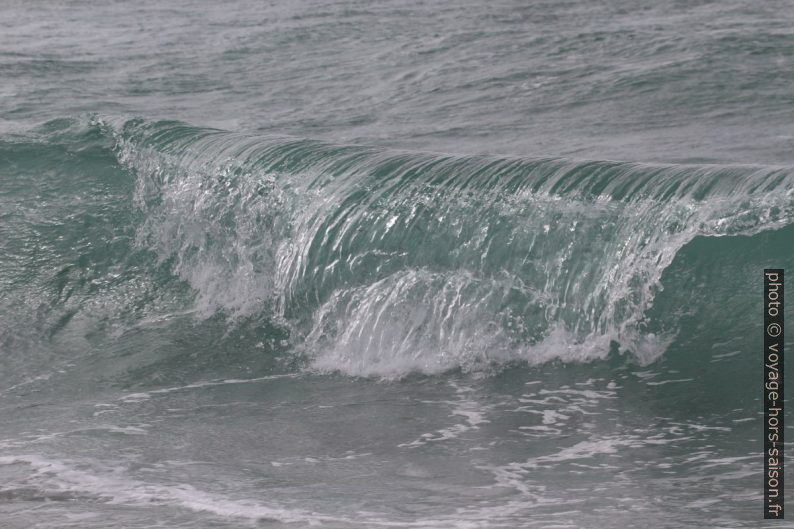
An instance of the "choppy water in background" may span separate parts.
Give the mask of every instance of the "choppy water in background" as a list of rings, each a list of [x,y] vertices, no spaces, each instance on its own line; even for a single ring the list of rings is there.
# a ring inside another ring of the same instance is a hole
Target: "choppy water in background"
[[[0,527],[418,527],[425,528],[788,527],[761,521],[761,280],[763,267],[794,269],[794,24],[794,7],[785,2],[662,2],[408,3],[238,2],[106,3],[6,2],[0,13]]]

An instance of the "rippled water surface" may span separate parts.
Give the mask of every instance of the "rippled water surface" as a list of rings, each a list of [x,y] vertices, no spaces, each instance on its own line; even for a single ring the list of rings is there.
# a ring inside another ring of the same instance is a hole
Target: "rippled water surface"
[[[762,519],[761,398],[761,281],[763,268],[794,268],[794,8],[788,2],[251,2],[240,0],[217,5],[207,2],[8,2],[0,7],[0,439],[0,526],[12,528],[198,527],[457,528],[789,527]]]

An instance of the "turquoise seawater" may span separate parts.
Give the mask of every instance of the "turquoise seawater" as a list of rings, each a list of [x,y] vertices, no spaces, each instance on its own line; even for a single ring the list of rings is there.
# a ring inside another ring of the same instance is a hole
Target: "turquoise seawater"
[[[196,527],[453,528],[794,527],[762,519],[762,269],[794,267],[794,7],[787,2],[252,2],[5,2],[0,15],[0,528],[113,528]]]

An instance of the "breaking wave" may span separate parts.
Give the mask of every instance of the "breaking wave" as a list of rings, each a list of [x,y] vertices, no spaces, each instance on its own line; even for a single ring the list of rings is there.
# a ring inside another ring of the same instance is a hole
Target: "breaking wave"
[[[613,350],[628,352],[640,363],[654,362],[682,336],[687,315],[724,301],[721,311],[735,324],[759,303],[751,297],[754,264],[773,260],[780,266],[793,262],[790,225],[794,211],[794,171],[793,167],[658,164],[433,154],[331,144],[303,139],[254,136],[169,122],[98,118],[52,122],[2,149],[7,157],[20,157],[13,166],[16,176],[35,173],[36,164],[71,172],[60,180],[62,207],[71,211],[73,222],[60,222],[45,234],[48,221],[10,212],[6,224],[16,230],[8,244],[5,268],[37,266],[54,315],[45,317],[49,339],[82,322],[88,326],[101,315],[106,340],[119,339],[142,325],[167,326],[187,313],[195,321],[223,321],[216,332],[228,337],[255,320],[254,337],[240,347],[277,343],[276,354],[304,357],[313,368],[362,375],[400,376],[413,371],[435,373],[454,368],[475,369],[510,362],[580,361],[606,357]],[[48,266],[25,261],[26,226],[39,226],[36,237],[69,237],[74,223],[101,216],[100,227],[81,253],[54,248]],[[725,251],[739,259],[719,272]],[[70,193],[89,193],[92,199],[67,199]],[[5,345],[21,338],[17,331],[3,337]],[[727,273],[741,278],[726,291]],[[73,260],[54,274],[50,264]],[[761,243],[758,237],[777,237],[781,241]]]

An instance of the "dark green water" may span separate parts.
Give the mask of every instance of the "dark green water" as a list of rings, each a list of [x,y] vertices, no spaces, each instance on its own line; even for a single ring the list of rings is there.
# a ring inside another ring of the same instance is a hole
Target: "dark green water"
[[[337,3],[262,5],[240,1],[221,8],[194,1],[170,4],[10,3],[0,14],[0,335],[0,527],[419,527],[423,528],[788,527],[762,520],[761,422],[762,272],[765,267],[794,269],[794,176],[791,77],[794,9],[784,3],[551,3],[439,4]]]

